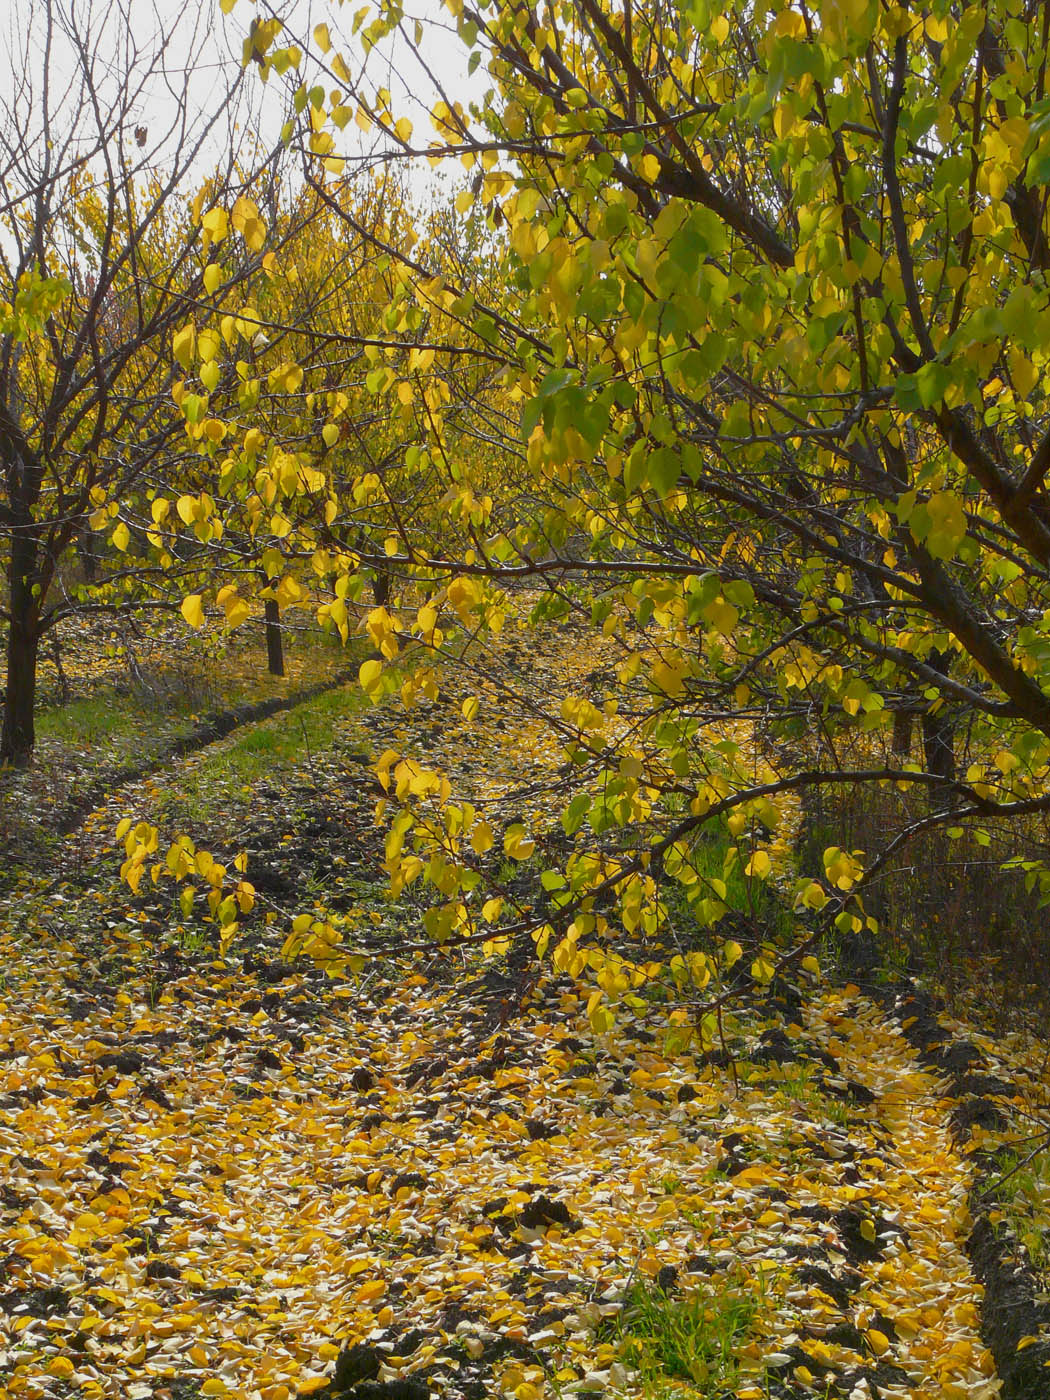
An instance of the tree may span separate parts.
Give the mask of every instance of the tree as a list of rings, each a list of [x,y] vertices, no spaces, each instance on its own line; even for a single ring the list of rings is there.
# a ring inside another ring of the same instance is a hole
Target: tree
[[[447,7],[493,86],[472,113],[441,92],[431,114],[432,138],[418,136],[384,89],[354,78],[334,25],[315,30],[315,59],[342,87],[314,109],[306,148],[318,164],[333,157],[349,109],[380,130],[387,160],[454,158],[475,169],[472,190],[502,251],[500,296],[486,305],[443,287],[459,338],[504,365],[504,385],[521,406],[520,435],[505,432],[507,448],[524,452],[534,510],[521,528],[494,528],[468,552],[434,555],[423,536],[391,559],[392,568],[430,570],[465,626],[483,625],[499,586],[528,577],[552,586],[542,617],[582,608],[623,646],[619,699],[631,698],[632,725],[618,727],[584,694],[553,717],[579,789],[564,815],[568,831],[588,822],[596,851],[571,857],[548,929],[568,966],[609,926],[600,901],[613,893],[627,929],[659,925],[663,883],[676,878],[708,919],[725,910],[725,882],[701,877],[696,845],[704,828],[724,823],[751,883],[775,870],[766,834],[788,822],[794,795],[862,786],[923,794],[877,854],[828,847],[818,868],[799,871],[798,904],[847,930],[863,927],[862,891],[904,840],[932,826],[1014,820],[1050,808],[1050,415],[1047,402],[1050,133],[1045,16],[1011,6],[745,5],[567,0],[538,9],[510,0]],[[422,861],[446,903],[440,933],[473,936],[479,925],[466,894],[477,873],[462,809],[433,818],[433,787],[402,785]],[[923,714],[924,762],[891,752],[892,717],[903,708]],[[395,30],[410,49],[419,42],[392,3],[361,34],[375,52]],[[405,259],[406,279],[425,297],[429,269]],[[428,433],[426,451],[443,451],[441,425]]]
[[[248,120],[242,71],[234,61],[216,70],[214,36],[182,15],[165,23],[126,2],[80,6],[68,0],[46,0],[19,8],[9,58],[13,79],[0,102],[0,294],[8,309],[0,345],[0,538],[7,581],[7,662],[0,763],[27,764],[33,751],[36,662],[42,637],[81,604],[62,567],[79,546],[88,585],[97,579],[90,523],[97,529],[108,522],[116,558],[134,571],[128,525],[117,513],[149,471],[171,471],[178,454],[187,455],[181,415],[170,397],[176,381],[171,342],[196,301],[206,298],[205,257],[244,184],[252,179],[232,152],[236,123]],[[244,257],[229,282],[240,283],[259,265],[262,238],[253,232]],[[206,98],[193,72],[207,58],[210,78]]]
[[[404,259],[421,254],[446,270],[462,249],[449,245],[447,209],[419,218],[396,180],[386,175],[307,184],[272,210],[272,235],[282,250],[255,282],[251,307],[237,310],[216,299],[181,346],[186,377],[176,389],[198,457],[197,468],[158,488],[140,524],[167,564],[186,552],[188,535],[210,548],[199,554],[198,590],[186,600],[185,616],[202,626],[206,596],[220,603],[230,626],[247,620],[255,600],[264,604],[271,665],[279,662],[280,614],[290,604],[319,606],[319,617],[347,639],[357,604],[370,592],[379,611],[390,600],[390,555],[428,540],[428,554],[455,536],[465,548],[492,501],[482,492],[459,488],[463,461],[472,452],[473,406],[492,392],[492,365],[467,346],[465,372],[451,373],[443,293],[420,303],[404,273]],[[441,452],[429,455],[420,447],[439,419],[446,425]],[[372,628],[379,649],[397,628],[393,619],[376,617]],[[429,573],[422,567],[412,573],[416,586],[429,588]]]

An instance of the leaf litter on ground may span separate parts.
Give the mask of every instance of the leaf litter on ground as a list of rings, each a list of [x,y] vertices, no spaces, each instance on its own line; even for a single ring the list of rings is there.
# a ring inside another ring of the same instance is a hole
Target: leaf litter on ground
[[[746,1299],[728,1356],[682,1362],[668,1393],[763,1397],[993,1397],[999,1386],[978,1330],[980,1295],[963,1248],[969,1224],[970,1163],[950,1132],[942,1079],[920,1062],[901,1028],[857,988],[828,985],[740,1007],[730,1025],[734,1059],[666,1048],[667,1006],[594,1035],[579,986],[547,971],[537,981],[513,958],[484,962],[472,954],[397,956],[395,923],[417,912],[382,902],[379,840],[366,818],[375,794],[345,752],[413,742],[414,732],[466,768],[460,735],[430,712],[347,711],[337,741],[274,772],[274,818],[249,794],[225,807],[290,884],[275,899],[301,899],[294,863],[313,852],[316,898],[343,897],[373,941],[374,957],[358,978],[327,979],[310,964],[280,960],[281,930],[259,918],[235,956],[220,960],[149,896],[129,915],[116,885],[71,881],[34,903],[29,883],[2,934],[0,1105],[0,1347],[5,1389],[12,1397],[229,1395],[257,1400],[312,1394],[461,1396],[652,1395],[644,1299],[665,1317],[680,1303],[710,1317]],[[551,767],[540,737],[492,725],[470,759],[485,800],[518,804],[529,764]],[[105,804],[86,831],[103,859],[119,811],[176,797],[191,770],[213,766],[217,782],[233,737]],[[336,823],[319,837],[302,834],[329,802],[337,790]],[[552,687],[565,662],[547,658]]]

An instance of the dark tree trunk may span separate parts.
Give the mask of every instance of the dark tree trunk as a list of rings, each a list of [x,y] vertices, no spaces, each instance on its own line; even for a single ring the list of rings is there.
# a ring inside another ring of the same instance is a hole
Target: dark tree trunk
[[[892,750],[895,755],[906,756],[910,753],[913,722],[912,711],[905,709],[899,709],[894,712],[893,723]]]
[[[387,570],[376,569],[373,574],[372,585],[375,602],[377,606],[385,606],[389,600],[391,588],[391,579],[390,574]]]
[[[283,644],[280,620],[280,608],[276,599],[267,599],[265,603],[265,628],[269,674],[283,677],[285,673],[283,651]]]
[[[84,527],[78,538],[77,549],[85,581],[89,584],[95,584],[97,580],[97,546],[94,532],[88,527]]]
[[[925,766],[929,773],[950,782],[956,781],[955,738],[956,725],[954,715],[942,709],[935,714],[926,713],[923,717],[923,742]]]
[[[29,766],[35,742],[34,714],[37,664],[39,647],[38,603],[33,594],[36,557],[36,543],[29,530],[14,535],[11,550],[10,624],[7,648],[7,671],[2,730],[0,734],[0,763],[23,767]]]
[[[0,741],[0,764],[28,767],[35,743],[34,710],[42,609],[53,575],[53,559],[45,557],[41,568],[41,532],[34,520],[34,509],[39,499],[43,482],[43,464],[26,440],[18,421],[0,404],[0,456],[12,528],[9,558],[9,605],[10,621],[7,649],[7,673]]]
[[[957,776],[955,751],[956,717],[947,705],[942,705],[937,711],[924,713],[922,723],[923,747],[925,765],[929,774],[953,783]],[[951,655],[941,652],[931,652],[927,664],[944,676],[948,676],[951,666]]]

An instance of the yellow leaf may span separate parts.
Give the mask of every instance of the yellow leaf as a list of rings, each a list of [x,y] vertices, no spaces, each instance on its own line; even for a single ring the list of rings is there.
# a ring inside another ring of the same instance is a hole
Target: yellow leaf
[[[401,117],[396,121],[394,129],[397,136],[400,141],[407,144],[411,138],[413,130],[413,126],[410,120],[406,117]]]
[[[217,207],[210,210],[202,218],[202,227],[210,240],[215,243],[223,241],[228,234],[229,224],[229,217],[224,209]]]
[[[331,40],[329,30],[327,24],[322,23],[315,26],[313,33],[314,38],[323,53],[327,53],[331,47]]]
[[[743,954],[743,948],[738,942],[731,940],[724,944],[722,951],[723,959],[726,967],[731,968],[740,959]]]
[[[242,624],[250,616],[250,610],[246,600],[234,595],[225,602],[225,613],[227,625],[232,629]]]
[[[812,955],[808,955],[801,960],[801,968],[815,976],[819,976],[820,972],[820,968],[819,963],[816,957]]]
[[[227,1394],[228,1389],[225,1382],[220,1377],[212,1377],[205,1381],[201,1387],[201,1394],[207,1396],[218,1396]]]
[[[172,344],[173,353],[177,361],[183,368],[188,370],[192,364],[194,356],[196,343],[196,333],[194,325],[191,323],[174,333]]]
[[[204,619],[202,600],[202,596],[197,594],[186,596],[181,605],[181,613],[188,624],[195,628],[202,627]]]
[[[339,439],[339,429],[337,425],[330,423],[326,423],[322,429],[322,438],[326,446],[330,448],[334,446]]]
[[[753,853],[745,868],[744,874],[762,879],[766,879],[771,872],[772,867],[770,858],[767,852],[763,850],[758,850]]]
[[[806,907],[820,910],[827,902],[827,896],[822,886],[817,881],[811,881],[805,888],[800,897],[801,903]]]
[[[284,392],[293,393],[297,392],[303,381],[303,370],[299,365],[291,362],[287,362],[280,365],[269,374],[269,381],[271,388],[284,390]]]
[[[876,1329],[870,1329],[864,1334],[873,1352],[878,1356],[882,1356],[889,1348],[890,1343],[888,1337],[883,1333]],[[863,1225],[861,1228],[863,1234]]]
[[[202,361],[207,362],[214,361],[217,357],[222,346],[222,340],[220,334],[212,329],[205,329],[200,333],[197,343],[197,351]]]
[[[47,1369],[49,1375],[62,1379],[68,1379],[73,1376],[75,1368],[73,1364],[67,1357],[57,1356],[50,1361]]]
[[[359,683],[368,695],[372,695],[378,691],[382,670],[382,663],[377,658],[364,661],[359,668]]]
[[[479,701],[477,697],[469,697],[464,700],[461,708],[464,718],[471,722],[476,716],[479,709]]]
[[[477,822],[471,831],[471,845],[476,854],[483,855],[491,848],[494,842],[494,834],[491,826],[483,820]]]
[[[211,296],[215,293],[222,282],[222,270],[219,265],[212,263],[205,268],[203,276],[203,282],[206,290]]]
[[[250,251],[260,251],[265,241],[266,227],[264,222],[259,218],[245,220],[241,230],[245,242]]]
[[[703,609],[703,615],[719,633],[725,636],[730,636],[733,632],[739,619],[739,611],[724,599],[720,597]]]
[[[873,1244],[876,1239],[876,1231],[873,1222],[869,1219],[865,1219],[860,1222],[859,1228],[859,1232],[864,1239]],[[875,1335],[883,1335],[878,1333]]]
[[[754,960],[751,966],[751,976],[762,985],[770,982],[775,974],[775,967],[769,959],[763,956]]]
[[[130,533],[126,524],[121,520],[112,532],[111,541],[115,548],[121,552],[126,552],[130,540]]]
[[[373,1300],[383,1295],[386,1291],[386,1285],[383,1280],[377,1279],[364,1284],[357,1292],[356,1299],[359,1303]]]
[[[518,860],[525,860],[532,854],[535,848],[535,842],[526,835],[524,827],[520,824],[513,824],[506,832],[504,838],[504,852],[508,858]]]

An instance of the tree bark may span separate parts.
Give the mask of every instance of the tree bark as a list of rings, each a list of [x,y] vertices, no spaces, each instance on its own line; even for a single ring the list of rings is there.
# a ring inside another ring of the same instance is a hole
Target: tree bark
[[[928,713],[923,716],[923,742],[925,765],[929,773],[948,782],[955,782],[957,774],[955,756],[955,735],[956,725],[954,715],[944,709],[934,714]]]
[[[276,599],[266,599],[265,604],[265,628],[269,674],[284,677],[285,673],[283,651],[283,642],[280,623],[280,608]]]
[[[901,708],[894,711],[893,724],[892,747],[893,753],[900,756],[906,756],[910,753],[913,717],[911,710]]]
[[[94,585],[97,580],[97,546],[94,532],[89,527],[85,527],[78,536],[77,550],[86,583]]]
[[[957,776],[955,750],[956,718],[951,708],[943,704],[938,710],[924,713],[922,721],[923,750],[926,769],[931,774],[948,782],[955,782]],[[951,655],[943,652],[931,652],[927,663],[934,669],[945,676],[949,675],[951,664]]]
[[[37,665],[40,635],[38,621],[38,603],[33,594],[36,557],[36,543],[30,531],[15,534],[11,548],[10,623],[7,646],[7,670],[2,729],[0,733],[0,763],[21,767],[29,766],[35,742],[35,726],[34,715]]]

